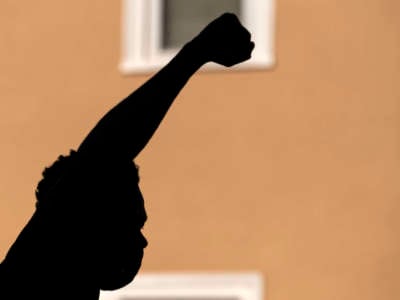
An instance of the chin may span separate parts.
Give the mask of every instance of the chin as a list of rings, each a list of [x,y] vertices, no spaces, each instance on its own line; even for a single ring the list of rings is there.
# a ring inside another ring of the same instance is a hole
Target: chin
[[[142,256],[136,262],[130,265],[125,268],[121,268],[112,270],[109,269],[103,273],[101,277],[100,288],[102,290],[114,290],[119,289],[131,283],[137,274],[141,266]]]
[[[116,290],[122,288],[132,282],[135,277],[137,273],[129,272],[128,273],[124,272],[118,272],[120,273],[116,274],[112,277],[103,280],[101,284],[100,285],[100,289],[103,290]]]

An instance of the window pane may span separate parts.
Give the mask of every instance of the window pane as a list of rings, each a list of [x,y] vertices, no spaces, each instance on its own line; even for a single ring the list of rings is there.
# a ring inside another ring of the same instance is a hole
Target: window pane
[[[230,12],[234,13],[240,17],[241,7],[241,0],[198,0],[194,1],[182,0],[163,0],[163,18],[162,22],[163,26],[162,31],[162,47],[165,49],[181,47],[185,42],[191,39],[203,28],[211,21],[220,15],[225,12]]]

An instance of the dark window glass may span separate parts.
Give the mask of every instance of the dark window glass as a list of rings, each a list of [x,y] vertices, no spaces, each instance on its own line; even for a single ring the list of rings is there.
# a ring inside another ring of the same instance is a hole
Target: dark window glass
[[[182,46],[187,41],[191,39],[212,20],[216,18],[224,12],[230,12],[235,13],[239,18],[241,11],[241,0],[198,0],[194,1],[182,0],[162,0],[163,8],[163,18],[161,23],[162,29],[162,39],[161,44],[163,49],[178,48]]]

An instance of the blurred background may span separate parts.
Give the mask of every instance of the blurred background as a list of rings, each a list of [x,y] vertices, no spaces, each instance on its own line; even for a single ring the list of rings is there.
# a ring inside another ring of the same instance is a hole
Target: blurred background
[[[194,76],[179,96],[156,134],[136,161],[140,165],[141,185],[149,218],[144,230],[149,242],[141,272],[200,271],[256,271],[262,273],[266,282],[265,298],[271,300],[400,299],[400,184],[400,126],[399,122],[400,76],[400,2],[395,0],[316,1],[278,0],[276,4],[275,52],[276,62],[272,69],[223,72],[200,72]],[[34,192],[44,167],[79,144],[104,113],[147,80],[151,74],[123,75],[119,70],[121,46],[121,19],[123,9],[121,1],[89,0],[52,1],[48,0],[26,1],[2,0],[0,4],[0,135],[1,139],[0,172],[0,254],[2,258],[34,211]]]

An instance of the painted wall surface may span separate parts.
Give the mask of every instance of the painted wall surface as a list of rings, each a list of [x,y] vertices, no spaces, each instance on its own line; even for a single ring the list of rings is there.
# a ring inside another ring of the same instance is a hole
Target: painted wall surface
[[[149,240],[142,271],[260,271],[265,277],[267,300],[400,299],[400,183],[400,83],[400,17],[400,2],[395,0],[312,1],[280,0],[277,4],[276,52],[277,64],[273,70],[252,72],[200,73],[193,77],[176,101],[156,134],[136,161],[141,167],[141,184],[149,217],[145,232]],[[34,190],[44,167],[79,144],[99,118],[115,104],[146,80],[148,76],[122,76],[118,70],[120,43],[120,1],[88,0],[58,1],[38,0],[34,1],[0,1],[0,20],[0,254],[2,258],[34,210]]]

